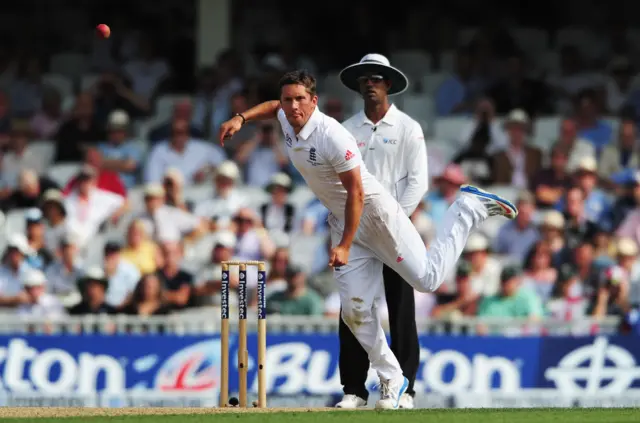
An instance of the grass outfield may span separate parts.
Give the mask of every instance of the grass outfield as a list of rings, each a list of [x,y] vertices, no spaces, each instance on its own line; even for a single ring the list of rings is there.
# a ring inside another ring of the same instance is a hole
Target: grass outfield
[[[210,409],[114,409],[26,408],[0,408],[0,422],[33,422],[40,423],[79,422],[100,423],[127,422],[158,423],[193,423],[210,422],[221,423],[232,422],[253,423],[325,423],[338,422],[361,423],[526,423],[632,423],[640,422],[640,409],[501,409],[405,410],[378,412],[373,410],[349,411],[330,409],[268,409],[264,410]]]

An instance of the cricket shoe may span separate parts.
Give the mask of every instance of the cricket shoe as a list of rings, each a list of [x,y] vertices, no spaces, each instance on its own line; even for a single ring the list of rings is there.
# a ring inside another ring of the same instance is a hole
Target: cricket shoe
[[[413,409],[414,407],[414,398],[410,395],[408,393],[404,393],[400,398],[399,404],[399,408],[402,409]]]
[[[377,402],[375,406],[376,409],[398,409],[401,397],[407,390],[409,383],[408,378],[403,377],[402,381],[381,381],[380,389],[381,393],[381,398]]]
[[[503,216],[509,219],[515,219],[518,214],[518,211],[514,204],[507,200],[497,195],[471,185],[463,185],[460,189],[461,193],[475,197],[483,204],[488,213],[489,217],[494,216]]]
[[[352,394],[345,394],[341,401],[337,403],[335,407],[337,408],[350,409],[354,409],[367,406],[367,401],[362,398]]]

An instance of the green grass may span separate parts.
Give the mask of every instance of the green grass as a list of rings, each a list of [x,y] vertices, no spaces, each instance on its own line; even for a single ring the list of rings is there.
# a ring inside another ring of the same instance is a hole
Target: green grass
[[[229,422],[246,423],[326,423],[337,422],[360,423],[504,423],[633,423],[640,422],[640,409],[477,409],[431,410],[423,409],[421,410],[405,410],[378,412],[372,411],[303,412],[243,413],[217,413],[197,415],[161,415],[98,417],[42,418],[2,419],[2,422],[13,422],[58,423],[63,421],[97,423],[133,422],[150,423],[202,423],[206,422],[225,423]]]

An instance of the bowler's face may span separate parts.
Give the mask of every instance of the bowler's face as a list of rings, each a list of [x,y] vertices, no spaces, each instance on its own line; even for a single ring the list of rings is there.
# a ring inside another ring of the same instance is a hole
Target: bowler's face
[[[303,85],[295,84],[282,86],[281,93],[281,106],[285,114],[288,121],[294,128],[299,129],[305,125],[317,105],[318,97],[309,93]]]

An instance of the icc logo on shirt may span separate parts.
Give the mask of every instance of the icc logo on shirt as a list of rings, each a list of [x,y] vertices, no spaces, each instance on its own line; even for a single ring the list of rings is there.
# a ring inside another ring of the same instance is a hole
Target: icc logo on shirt
[[[384,138],[383,141],[384,144],[388,144],[395,145],[397,144],[397,140],[393,139]]]

